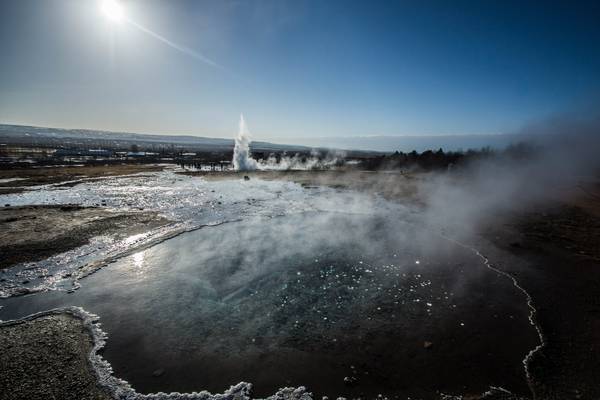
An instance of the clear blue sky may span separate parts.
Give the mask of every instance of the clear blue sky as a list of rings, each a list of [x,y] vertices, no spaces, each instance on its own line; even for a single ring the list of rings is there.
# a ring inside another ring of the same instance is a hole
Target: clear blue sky
[[[256,139],[329,136],[458,134],[513,132],[524,124],[575,108],[598,94],[600,87],[600,3],[536,1],[366,1],[362,2],[315,0],[210,1],[188,0],[120,0],[129,19],[171,42],[171,46],[126,21],[114,22],[102,15],[98,0],[0,0],[0,122],[141,132],[229,137],[235,134],[239,112],[243,112]],[[192,51],[217,63],[218,68],[191,55]]]

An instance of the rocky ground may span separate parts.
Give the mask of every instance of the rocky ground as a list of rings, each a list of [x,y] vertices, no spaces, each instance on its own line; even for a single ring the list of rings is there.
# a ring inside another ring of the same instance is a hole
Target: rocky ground
[[[87,358],[93,346],[92,339],[80,319],[68,314],[46,316],[19,323],[0,325],[0,399],[5,400],[25,399],[29,400],[68,399],[78,400],[89,399],[107,399],[111,397],[97,385],[96,376]]]

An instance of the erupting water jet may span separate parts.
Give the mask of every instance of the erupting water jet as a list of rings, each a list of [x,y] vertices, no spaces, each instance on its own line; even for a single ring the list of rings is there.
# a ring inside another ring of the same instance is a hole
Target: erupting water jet
[[[251,140],[249,132],[242,113],[240,115],[238,134],[235,139],[235,144],[233,158],[234,171],[252,171],[257,169],[257,161],[251,157],[250,146]]]

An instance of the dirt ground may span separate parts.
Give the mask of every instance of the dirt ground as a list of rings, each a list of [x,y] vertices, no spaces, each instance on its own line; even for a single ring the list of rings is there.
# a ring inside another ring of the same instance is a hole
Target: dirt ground
[[[599,210],[580,207],[580,200],[569,204],[563,203],[515,216],[510,222],[487,228],[486,235],[499,247],[529,262],[527,268],[516,269],[498,262],[495,266],[513,275],[530,294],[537,309],[536,319],[541,328],[545,343],[542,349],[535,354],[529,365],[536,398],[545,400],[584,399],[600,399],[600,386],[597,380],[600,369],[600,219],[595,212]]]
[[[116,234],[126,236],[144,232],[170,222],[151,212],[121,212],[99,207],[84,207],[69,205],[48,206],[34,205],[19,207],[0,207],[0,269],[19,263],[37,261],[59,253],[67,251],[86,244],[92,237],[105,234]]]
[[[18,193],[28,189],[28,187],[49,184],[54,184],[86,178],[87,179],[103,178],[109,176],[119,176],[147,172],[161,171],[164,167],[155,165],[135,164],[118,164],[105,166],[91,165],[49,168],[36,168],[0,170],[0,194]],[[19,179],[15,180],[2,182],[2,180]]]

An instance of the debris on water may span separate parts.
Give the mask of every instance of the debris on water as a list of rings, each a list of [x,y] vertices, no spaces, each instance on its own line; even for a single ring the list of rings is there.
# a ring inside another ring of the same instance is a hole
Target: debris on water
[[[424,341],[423,347],[426,349],[430,349],[433,345],[433,343],[429,341]]]
[[[346,385],[349,386],[355,386],[357,383],[357,378],[352,376],[345,376],[343,380]]]
[[[165,370],[161,368],[156,370],[155,369],[152,373],[152,376],[155,377],[159,377],[165,374]]]

